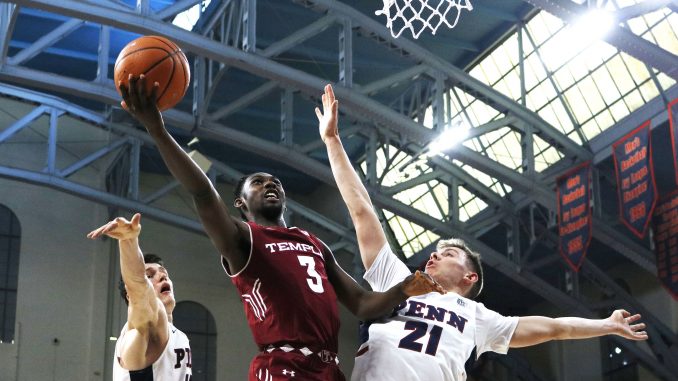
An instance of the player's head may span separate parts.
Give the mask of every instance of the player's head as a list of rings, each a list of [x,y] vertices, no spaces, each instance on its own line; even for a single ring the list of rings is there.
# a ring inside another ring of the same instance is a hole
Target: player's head
[[[267,220],[274,221],[281,219],[285,208],[285,192],[279,179],[270,174],[262,172],[257,172],[242,177],[236,185],[234,192],[234,206],[238,208],[243,219],[248,220],[252,220],[256,217],[261,217]]]
[[[430,275],[445,288],[456,288],[461,290],[464,296],[473,299],[479,295],[483,286],[483,270],[479,254],[471,250],[462,239],[458,239],[439,240],[436,247],[436,251],[432,253],[429,260],[426,264],[426,272]]]
[[[173,284],[165,267],[161,258],[154,254],[145,254],[144,259],[146,276],[151,282],[157,297],[162,301],[169,313],[171,313],[176,303],[174,297],[173,290]],[[126,304],[129,304],[129,301],[125,285],[121,279],[119,287],[120,293]]]

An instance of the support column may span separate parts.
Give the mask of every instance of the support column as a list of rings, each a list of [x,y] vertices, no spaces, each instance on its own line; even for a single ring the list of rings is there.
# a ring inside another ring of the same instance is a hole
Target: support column
[[[281,143],[285,145],[291,146],[293,143],[293,105],[294,95],[292,90],[288,88],[285,88],[281,95],[281,113],[280,117],[281,127]]]
[[[339,83],[349,88],[353,86],[353,66],[352,21],[348,18],[343,19],[339,34]]]

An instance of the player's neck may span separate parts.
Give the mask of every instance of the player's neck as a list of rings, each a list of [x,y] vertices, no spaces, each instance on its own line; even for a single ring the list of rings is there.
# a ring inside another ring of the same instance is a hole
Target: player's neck
[[[436,279],[437,282],[440,283],[443,288],[449,292],[452,292],[457,294],[461,296],[464,296],[467,292],[469,290],[464,289],[464,287],[460,286],[460,285],[443,281]]]
[[[251,221],[261,226],[270,226],[287,227],[286,223],[283,217],[281,216],[277,219],[275,220],[267,218],[263,216],[252,216],[252,217]]]

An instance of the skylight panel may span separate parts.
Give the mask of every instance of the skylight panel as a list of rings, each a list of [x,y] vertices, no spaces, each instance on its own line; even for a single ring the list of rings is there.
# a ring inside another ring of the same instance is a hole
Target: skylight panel
[[[192,31],[192,30],[199,18],[202,10],[203,12],[211,2],[211,0],[204,0],[200,3],[196,4],[192,7],[176,15],[172,23],[177,26],[188,31]]]

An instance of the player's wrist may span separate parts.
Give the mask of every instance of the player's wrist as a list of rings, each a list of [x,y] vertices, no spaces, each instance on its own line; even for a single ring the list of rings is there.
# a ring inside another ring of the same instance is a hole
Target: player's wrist
[[[339,135],[332,135],[330,136],[324,136],[323,138],[323,142],[327,145],[334,145],[341,144],[341,141]]]

